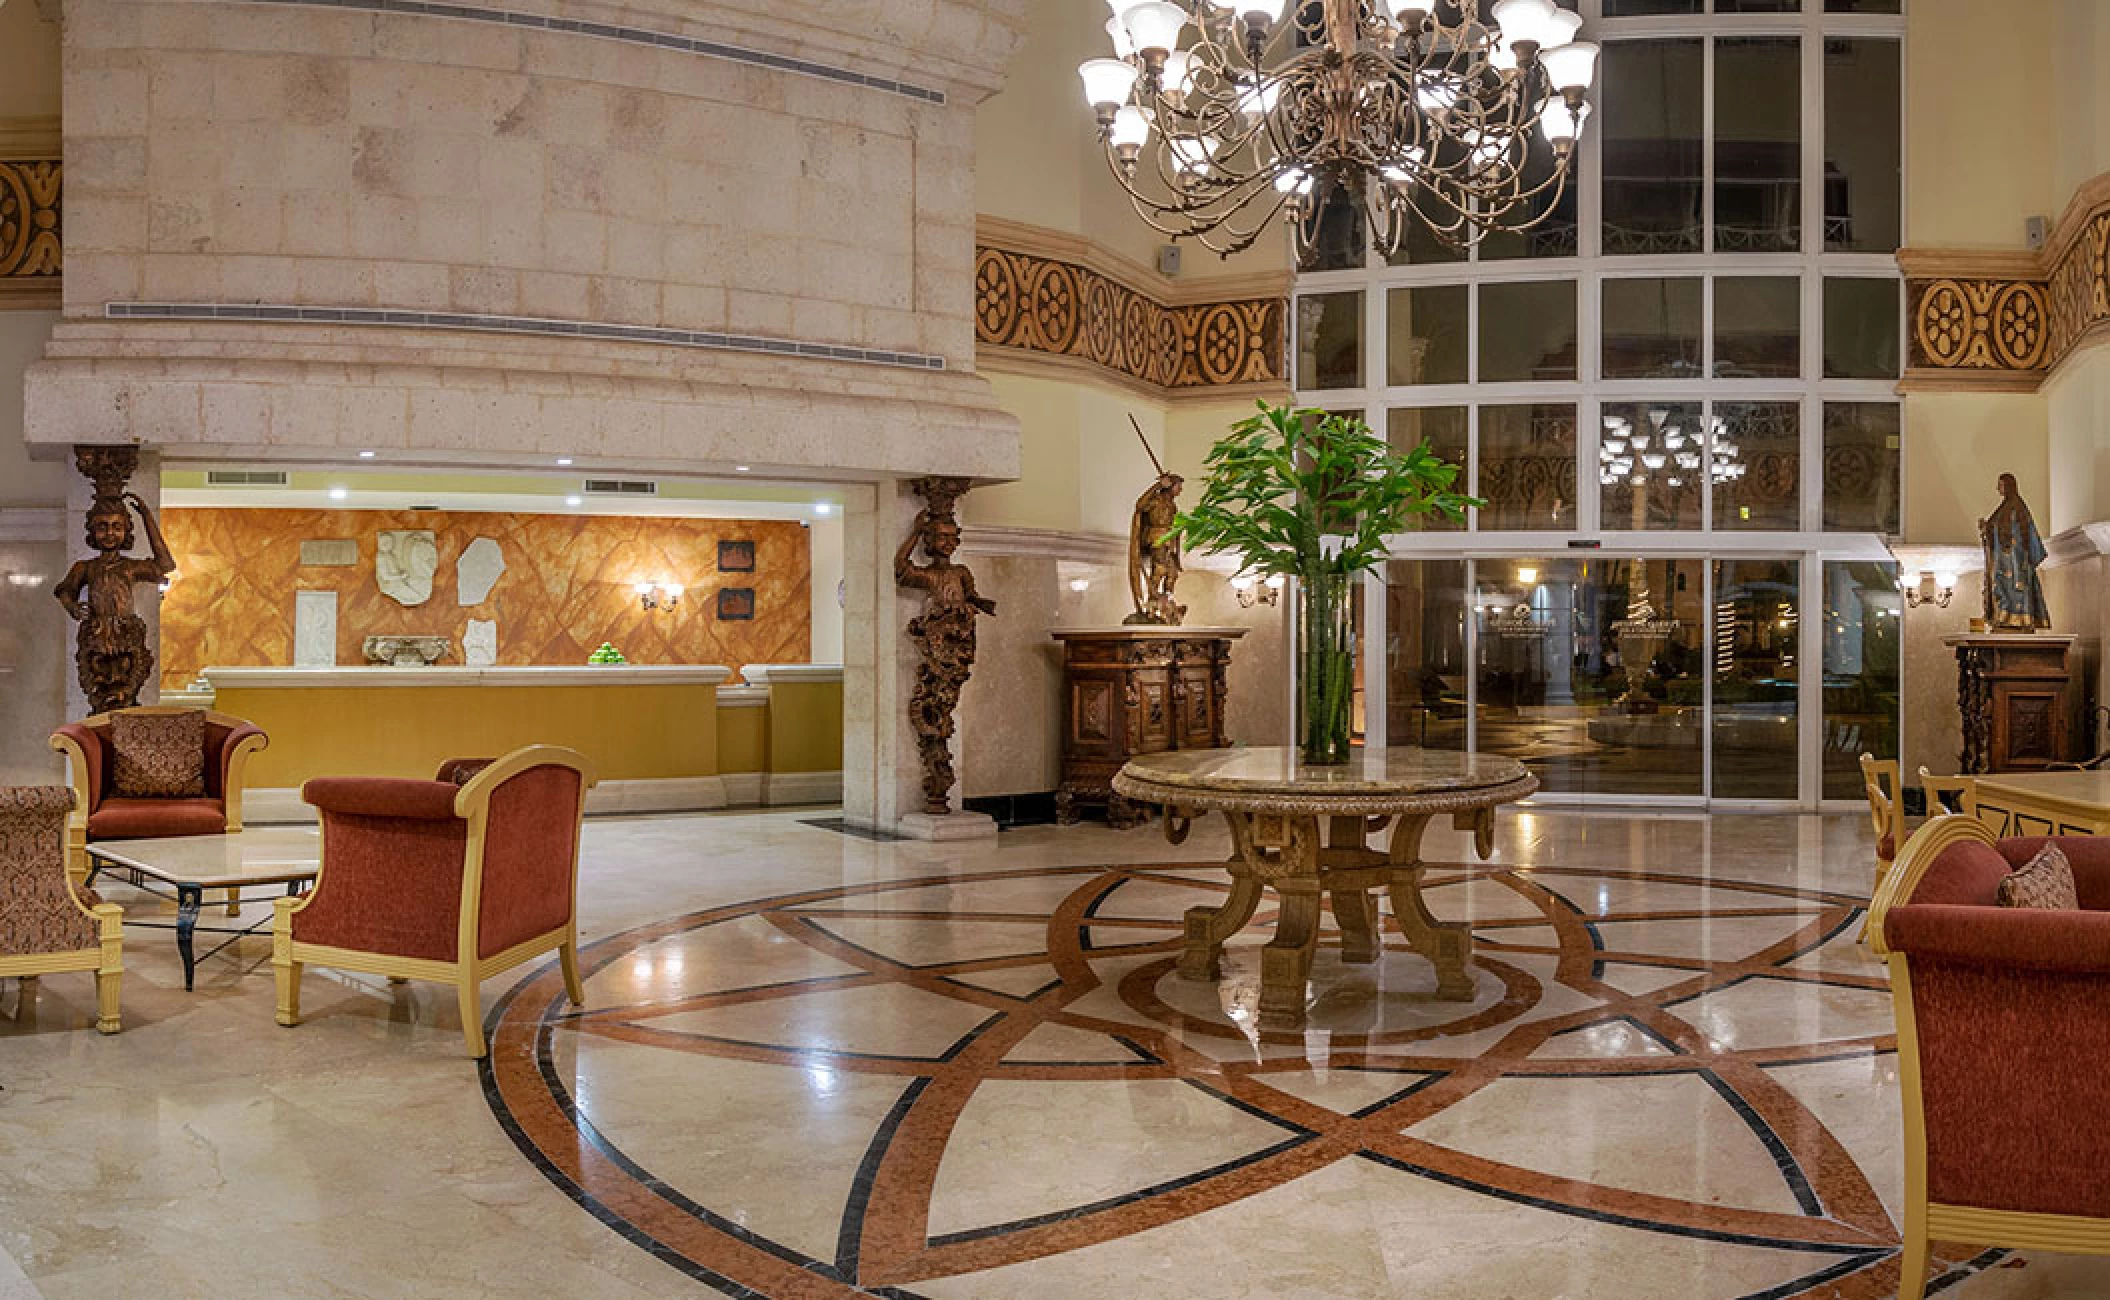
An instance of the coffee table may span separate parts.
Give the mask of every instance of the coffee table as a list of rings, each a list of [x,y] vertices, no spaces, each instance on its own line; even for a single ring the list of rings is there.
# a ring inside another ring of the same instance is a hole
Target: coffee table
[[[1382,949],[1372,888],[1388,889],[1399,930],[1411,948],[1434,964],[1439,999],[1471,1000],[1471,928],[1437,921],[1422,900],[1420,842],[1431,818],[1448,814],[1457,828],[1474,831],[1476,852],[1484,860],[1492,853],[1493,809],[1536,792],[1539,783],[1520,762],[1497,756],[1402,747],[1356,753],[1347,765],[1306,766],[1291,748],[1245,748],[1169,752],[1131,759],[1113,779],[1113,790],[1132,801],[1164,806],[1166,838],[1182,843],[1195,816],[1214,810],[1225,814],[1236,851],[1226,866],[1232,878],[1231,896],[1221,909],[1193,908],[1185,916],[1186,945],[1178,969],[1183,978],[1218,979],[1223,943],[1252,920],[1265,888],[1274,890],[1281,903],[1276,935],[1262,950],[1260,1010],[1263,1026],[1301,1027],[1323,896],[1330,896],[1346,963],[1374,963]],[[1367,839],[1390,826],[1391,836],[1384,850],[1368,846]]]
[[[1997,834],[2006,837],[2100,835],[2110,831],[2110,771],[2050,771],[2029,773],[1984,775],[1974,779],[1978,816]]]
[[[156,896],[177,902],[177,920],[172,924],[126,919],[127,926],[175,929],[186,991],[194,988],[194,933],[230,935],[203,956],[212,956],[242,936],[256,933],[271,924],[269,915],[245,927],[197,925],[205,892],[224,893],[231,904],[242,900],[243,890],[268,889],[274,894],[299,895],[313,883],[320,868],[320,835],[314,828],[250,828],[233,834],[94,842],[87,845],[90,883],[99,874],[114,875]]]

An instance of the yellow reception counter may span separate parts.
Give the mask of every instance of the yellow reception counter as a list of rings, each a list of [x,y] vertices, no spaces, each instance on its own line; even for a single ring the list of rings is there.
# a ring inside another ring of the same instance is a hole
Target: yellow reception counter
[[[495,755],[528,743],[564,744],[589,756],[602,783],[589,798],[589,812],[711,809],[736,803],[819,802],[840,798],[841,668],[830,665],[775,665],[748,670],[766,685],[720,691],[731,675],[726,667],[702,665],[614,665],[569,667],[207,668],[216,710],[250,720],[267,732],[271,744],[249,764],[246,803],[251,821],[303,819],[309,815],[297,792],[309,777],[350,774],[428,778],[445,758]],[[748,716],[729,728],[726,715],[737,710]],[[780,750],[786,763],[808,765],[771,767]],[[760,743],[742,743],[749,731]]]

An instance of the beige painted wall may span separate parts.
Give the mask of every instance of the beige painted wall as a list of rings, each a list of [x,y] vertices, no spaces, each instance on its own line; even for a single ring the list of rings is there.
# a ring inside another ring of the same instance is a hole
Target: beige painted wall
[[[2052,175],[2056,201],[2061,205],[2079,184],[2110,170],[2110,7],[2097,0],[2056,0],[2058,26],[2049,47],[2054,63],[2052,86],[2055,130]]]
[[[2048,458],[2052,479],[2047,514],[2039,517],[2051,533],[2110,517],[2110,350],[2099,346],[2071,358],[2046,386],[2043,397],[2049,421]]]
[[[2053,78],[2048,75],[2046,51],[2055,48],[2065,8],[2094,8],[2100,0],[2008,0],[1990,9],[1982,0],[1914,0],[1908,7],[1907,68],[1907,245],[1923,247],[2025,247],[2024,219],[2033,213],[2056,216],[2073,186],[2058,184],[2053,173],[2054,144],[2048,132],[2029,127],[2053,120]]]
[[[67,488],[67,467],[59,460],[30,461],[24,441],[22,390],[23,370],[39,356],[57,315],[50,311],[0,311],[0,508],[19,506],[50,506],[64,504]]]
[[[2046,451],[2046,398],[2035,394],[1926,394],[1906,399],[1905,496],[1904,541],[1922,545],[1977,545],[1976,521],[1998,504],[1997,479],[2001,473],[2015,473],[2021,492],[2047,533],[2051,531],[2048,512],[2055,497]]]
[[[1132,503],[1155,477],[1150,461],[1128,420],[1133,415],[1162,457],[1166,411],[1159,403],[1091,380],[995,374],[988,376],[998,402],[1021,422],[1021,478],[975,491],[965,502],[966,520],[972,525],[1044,528],[1125,537]]]
[[[13,4],[0,5],[0,119],[53,116],[60,113],[60,32],[57,24],[45,21],[35,0],[18,0]]]

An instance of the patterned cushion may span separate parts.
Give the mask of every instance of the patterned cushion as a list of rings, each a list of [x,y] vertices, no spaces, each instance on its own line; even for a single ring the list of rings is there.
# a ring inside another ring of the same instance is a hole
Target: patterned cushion
[[[0,787],[0,956],[23,956],[71,953],[93,948],[99,943],[98,925],[69,898],[65,874],[65,819],[74,804],[73,791],[64,787]]]
[[[206,716],[202,711],[190,710],[173,714],[113,714],[110,725],[110,745],[114,759],[112,794],[121,797],[148,798],[196,798],[205,795],[205,754]]]
[[[2004,907],[2049,910],[2078,910],[2079,904],[2075,879],[2070,863],[2060,848],[2053,844],[2046,844],[2028,863],[2002,880],[1998,888],[1998,904]]]

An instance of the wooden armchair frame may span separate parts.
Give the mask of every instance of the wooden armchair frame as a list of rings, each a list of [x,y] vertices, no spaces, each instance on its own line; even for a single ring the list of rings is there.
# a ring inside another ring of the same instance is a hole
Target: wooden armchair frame
[[[1879,889],[1891,870],[1896,852],[1905,840],[1905,818],[1902,800],[1903,778],[1900,761],[1895,759],[1877,759],[1873,754],[1864,752],[1859,758],[1873,829],[1877,839],[1876,862],[1872,890]],[[1858,939],[1867,941],[1869,920],[1865,917]],[[1883,845],[1891,846],[1887,857]]]
[[[123,910],[118,904],[105,902],[89,905],[81,896],[81,884],[71,876],[69,857],[61,867],[66,871],[65,890],[71,904],[97,925],[97,946],[56,953],[12,954],[0,953],[0,978],[17,978],[30,982],[43,975],[81,971],[95,974],[97,990],[97,1030],[104,1034],[115,1034],[121,1030],[120,994],[123,970],[122,953]]]
[[[1968,842],[1997,846],[1998,836],[1974,815],[1952,815],[1932,819],[1909,840],[1871,903],[1867,933],[1871,951],[1888,963],[1896,1018],[1905,1161],[1904,1207],[1905,1221],[1898,1300],[1922,1300],[1932,1239],[1975,1246],[2042,1250],[2060,1253],[2110,1255],[2110,1219],[1933,1203],[1929,1201],[1927,1132],[1921,1070],[1921,1053],[1912,994],[1910,964],[1907,955],[1889,948],[1883,926],[1891,910],[1909,900],[1933,865],[1951,846]]]
[[[1968,775],[1942,777],[1933,775],[1924,765],[1918,769],[1918,776],[1927,801],[1927,814],[1930,819],[1945,815],[1960,815],[1974,818],[1978,816],[1976,778]]]
[[[89,814],[98,793],[88,788],[89,761],[74,738],[63,733],[54,733],[49,740],[50,747],[66,757],[76,805],[68,819],[66,844],[68,876],[77,884],[85,883],[89,874],[86,851]],[[225,832],[234,834],[242,829],[243,795],[246,769],[250,756],[268,746],[268,737],[260,732],[243,738],[228,757],[222,783],[222,799],[225,810]],[[152,716],[164,716],[199,711],[188,706],[149,705],[91,715],[77,725],[105,731],[116,713]],[[205,709],[207,723],[232,730],[251,725],[247,720]]]
[[[584,1004],[584,995],[577,962],[576,905],[578,842],[574,835],[567,885],[572,901],[566,924],[483,958],[477,956],[490,795],[498,786],[521,772],[543,766],[566,766],[579,774],[579,805],[574,818],[582,817],[586,793],[596,783],[584,755],[560,746],[533,746],[512,752],[485,768],[460,788],[454,799],[454,815],[467,823],[455,959],[444,961],[363,951],[295,941],[292,920],[327,886],[330,866],[326,852],[313,887],[300,896],[276,899],[273,926],[273,963],[276,975],[278,1024],[291,1027],[300,1023],[299,982],[305,963],[385,977],[397,982],[415,980],[453,985],[457,990],[465,1044],[472,1058],[486,1056],[480,1000],[480,982],[553,950],[558,951],[567,993],[574,1005]]]

